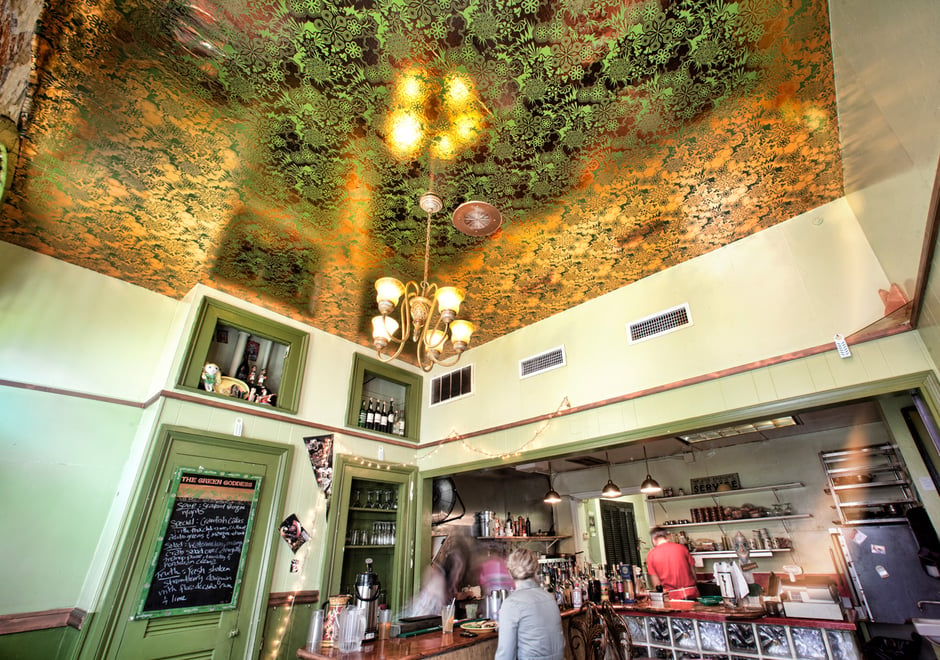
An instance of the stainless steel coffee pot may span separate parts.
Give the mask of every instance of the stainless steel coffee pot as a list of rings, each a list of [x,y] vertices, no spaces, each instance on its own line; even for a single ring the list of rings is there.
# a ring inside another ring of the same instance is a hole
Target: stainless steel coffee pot
[[[381,585],[378,575],[373,572],[373,560],[370,558],[365,560],[366,566],[366,571],[358,575],[355,582],[354,605],[364,613],[366,625],[365,639],[375,639],[378,627],[377,619],[378,605],[381,594]]]

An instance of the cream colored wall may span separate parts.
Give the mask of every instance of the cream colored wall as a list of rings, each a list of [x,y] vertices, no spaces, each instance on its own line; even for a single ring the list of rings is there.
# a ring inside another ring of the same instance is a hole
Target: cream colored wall
[[[566,398],[575,407],[632,395],[732,367],[748,365],[818,346],[831,345],[833,333],[851,334],[883,316],[878,289],[888,284],[847,205],[841,201],[775,227],[470,351],[468,360],[475,364],[476,395],[437,407],[423,416],[422,439],[430,442],[555,412]],[[596,447],[618,437],[654,435],[661,427],[694,429],[696,417],[844,388],[871,380],[933,369],[933,364],[915,332],[854,346],[852,359],[841,360],[833,349],[817,355],[604,406],[590,411],[502,430],[450,444],[419,459],[423,469],[485,461],[492,456],[509,456],[520,450],[545,457],[584,440],[598,439]],[[693,326],[631,346],[626,341],[625,322],[686,301],[690,303]],[[520,381],[517,360],[564,343],[568,366]]]
[[[940,159],[940,92],[936,64],[940,59],[940,4],[932,0],[912,0],[901,3],[848,0],[830,0],[830,11],[835,81],[839,99],[839,118],[843,144],[844,174],[847,197],[891,282],[898,283],[911,298],[928,217],[928,206]]]

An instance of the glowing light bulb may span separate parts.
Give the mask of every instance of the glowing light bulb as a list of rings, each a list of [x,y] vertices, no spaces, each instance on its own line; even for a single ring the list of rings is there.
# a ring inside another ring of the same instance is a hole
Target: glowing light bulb
[[[405,112],[400,112],[392,116],[390,135],[391,146],[400,152],[408,153],[414,151],[419,145],[423,135],[423,128],[421,122],[415,115]]]
[[[454,75],[449,81],[447,93],[447,100],[450,104],[459,106],[465,104],[469,99],[471,95],[471,89],[463,78],[458,75]]]

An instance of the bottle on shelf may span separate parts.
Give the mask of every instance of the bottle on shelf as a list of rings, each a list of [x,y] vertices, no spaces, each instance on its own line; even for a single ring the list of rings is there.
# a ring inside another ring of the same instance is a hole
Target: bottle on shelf
[[[525,534],[527,536],[531,536],[531,524],[530,520],[528,516],[526,516],[524,524]]]
[[[370,397],[369,402],[367,409],[366,420],[366,428],[370,429],[374,429],[375,414],[374,401],[372,397]]]
[[[507,516],[505,526],[506,536],[514,536],[514,522],[511,513],[507,512]]]
[[[397,415],[396,422],[396,428],[394,433],[399,436],[404,437],[406,433],[405,417],[404,412],[404,406]]]
[[[396,416],[396,412],[394,404],[394,398],[391,398],[389,404],[388,419],[386,427],[386,432],[392,434],[396,434],[396,422],[397,424]]]
[[[366,402],[364,398],[359,411],[358,422],[358,426],[364,428],[366,427],[367,415]]]
[[[384,432],[388,432],[388,411],[387,402],[382,401],[382,410],[377,430]]]

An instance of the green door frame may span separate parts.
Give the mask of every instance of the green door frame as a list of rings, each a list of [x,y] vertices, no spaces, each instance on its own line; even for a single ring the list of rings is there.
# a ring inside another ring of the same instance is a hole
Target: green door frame
[[[275,541],[276,535],[269,532],[278,528],[278,519],[286,497],[293,451],[293,446],[167,425],[161,425],[156,431],[140,471],[127,518],[123,525],[117,551],[110,561],[104,593],[77,656],[81,660],[98,660],[114,650],[118,641],[113,638],[123,622],[118,620],[120,604],[130,589],[134,589],[133,559],[141,552],[151,552],[152,548],[142,548],[147,521],[154,496],[164,485],[159,479],[170,456],[174,440],[184,440],[230,451],[236,456],[240,451],[266,454],[277,459],[276,473],[267,477],[265,487],[273,488],[272,505],[267,519],[255,519],[253,537],[256,543],[264,543],[265,547],[256,593],[241,595],[258,603],[259,614],[247,636],[246,649],[259,649],[264,626],[265,596],[269,584],[273,561],[276,553]]]

